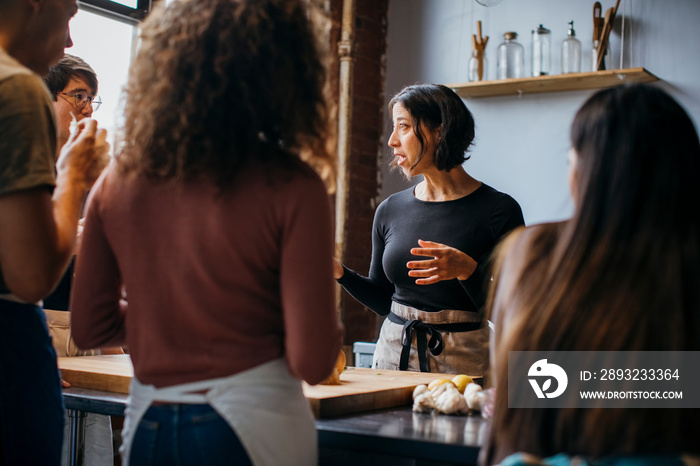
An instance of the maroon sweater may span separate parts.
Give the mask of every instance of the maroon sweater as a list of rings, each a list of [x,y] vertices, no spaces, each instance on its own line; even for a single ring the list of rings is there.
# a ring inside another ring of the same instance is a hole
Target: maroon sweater
[[[136,377],[143,383],[161,387],[231,375],[284,356],[291,374],[314,385],[331,373],[341,344],[342,328],[336,316],[332,270],[333,241],[330,202],[321,179],[307,166],[295,171],[250,169],[238,176],[235,188],[222,195],[213,184],[201,181],[181,183],[151,183],[140,178],[128,179],[109,168],[92,190],[77,263],[72,300],[72,334],[77,345],[84,348],[128,346]],[[128,303],[120,300],[122,283],[126,289]]]

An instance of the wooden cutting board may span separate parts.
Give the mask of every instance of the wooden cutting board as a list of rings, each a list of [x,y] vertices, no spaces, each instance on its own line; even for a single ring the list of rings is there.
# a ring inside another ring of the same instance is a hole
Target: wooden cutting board
[[[129,394],[130,382],[133,376],[133,368],[129,354],[119,354],[117,355],[110,355],[75,357],[58,357],[58,365],[61,370],[62,378],[74,387]]]
[[[437,378],[446,378],[451,379],[453,375],[430,373],[409,372],[348,367],[341,375],[341,385],[310,385],[303,383],[303,390],[316,417],[329,417],[346,414],[412,404],[412,392],[417,385],[426,384]],[[128,393],[130,380],[133,376],[133,369],[129,355],[104,355],[69,358],[59,358],[59,365],[64,380],[76,387],[123,393]]]
[[[408,405],[412,404],[412,394],[415,387],[421,384],[427,384],[438,378],[446,378],[451,379],[455,375],[385,370],[349,367],[340,375],[341,385],[320,385],[310,386],[304,382],[303,389],[306,396],[316,417],[329,417],[357,412]]]

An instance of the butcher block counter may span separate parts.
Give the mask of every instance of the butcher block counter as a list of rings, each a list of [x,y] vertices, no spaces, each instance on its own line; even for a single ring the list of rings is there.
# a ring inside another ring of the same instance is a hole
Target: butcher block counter
[[[319,436],[320,464],[351,464],[361,461],[381,461],[386,464],[403,464],[407,458],[426,460],[435,465],[456,464],[475,464],[479,449],[485,434],[486,423],[478,416],[453,416],[411,412],[412,391],[415,386],[439,378],[442,374],[391,371],[349,367],[341,375],[341,385],[314,386],[304,385],[304,392],[317,419],[316,424]],[[67,409],[78,412],[93,412],[112,415],[123,415],[129,384],[133,372],[129,355],[107,355],[75,358],[58,358],[63,377],[72,387],[64,390],[64,401]]]
[[[383,370],[349,367],[340,375],[341,385],[312,385],[304,384],[303,389],[316,418],[334,417],[339,415],[408,405],[412,404],[412,392],[417,385],[430,383],[434,379],[442,377],[452,379],[452,375],[444,374]],[[120,393],[128,393],[133,370],[129,354],[67,358],[58,358],[63,379],[75,387],[92,389]]]

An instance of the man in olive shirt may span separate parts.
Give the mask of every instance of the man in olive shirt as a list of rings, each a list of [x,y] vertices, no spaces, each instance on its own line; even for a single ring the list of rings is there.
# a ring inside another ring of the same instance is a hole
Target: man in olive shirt
[[[65,47],[72,46],[67,23],[77,11],[76,0],[0,0],[0,327],[3,331],[0,346],[0,464],[60,465],[63,425],[63,408],[60,383],[55,354],[51,344],[40,302],[56,285],[74,252],[78,218],[86,194],[106,163],[106,155],[95,148],[96,122],[86,119],[65,146],[56,162],[57,145],[55,119],[50,98],[40,77],[63,56]]]

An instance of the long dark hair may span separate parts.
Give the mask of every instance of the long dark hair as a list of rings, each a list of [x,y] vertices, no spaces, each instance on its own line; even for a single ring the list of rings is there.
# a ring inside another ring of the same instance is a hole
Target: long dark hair
[[[663,90],[649,85],[627,85],[596,92],[578,111],[571,128],[571,143],[577,155],[576,210],[569,222],[539,226],[510,239],[497,263],[496,277],[515,253],[523,257],[514,291],[500,303],[498,283],[492,292],[490,305],[514,316],[508,327],[497,322],[496,371],[497,389],[495,413],[487,451],[487,461],[499,461],[506,455],[520,450],[545,457],[562,452],[596,458],[614,454],[698,452],[696,412],[689,410],[667,409],[508,409],[507,351],[700,351],[700,215],[696,214],[700,199],[700,143],[693,123],[680,105]]]
[[[414,120],[414,132],[421,145],[421,155],[412,168],[419,163],[424,154],[424,136],[421,130],[423,123],[429,131],[441,128],[439,141],[437,143],[434,158],[434,164],[438,170],[448,171],[461,164],[468,159],[467,150],[474,140],[475,132],[475,125],[473,116],[459,96],[449,88],[443,85],[429,84],[419,84],[406,87],[394,96],[387,106],[391,115],[394,106],[398,103],[406,109]]]
[[[325,92],[325,70],[313,18],[313,3],[296,0],[199,0],[174,2],[165,8],[156,8],[143,23],[139,52],[132,66],[126,91],[125,128],[117,159],[121,170],[163,180],[203,176],[211,177],[221,188],[233,185],[236,176],[245,165],[256,163],[285,164],[290,157],[304,160],[316,168],[329,184],[334,183],[334,162],[329,149],[331,125]]]

